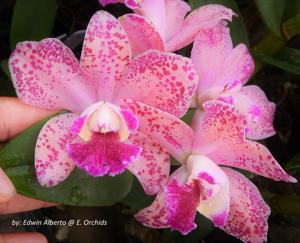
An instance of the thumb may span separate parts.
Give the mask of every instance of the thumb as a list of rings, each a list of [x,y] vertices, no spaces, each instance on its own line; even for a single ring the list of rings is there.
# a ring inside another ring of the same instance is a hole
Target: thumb
[[[47,240],[45,236],[39,233],[8,233],[4,234],[0,234],[0,243],[14,243],[18,242],[27,243],[47,243]]]
[[[34,107],[25,104],[16,98],[6,97],[0,97],[0,142],[9,139],[18,134],[25,129],[29,127],[38,121],[54,113],[55,112],[51,111]]]
[[[15,187],[14,186],[8,177],[2,169],[0,167],[0,203],[4,203],[10,200],[16,193]]]

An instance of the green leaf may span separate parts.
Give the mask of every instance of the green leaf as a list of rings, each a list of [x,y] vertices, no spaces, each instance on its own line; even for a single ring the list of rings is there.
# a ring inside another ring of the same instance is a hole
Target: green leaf
[[[0,63],[1,68],[6,75],[0,75],[0,96],[16,96],[15,90],[11,81],[10,73],[9,71],[8,64],[8,60],[2,60]]]
[[[300,51],[292,48],[284,47],[272,57],[261,53],[254,53],[253,56],[259,60],[277,67],[287,71],[295,74],[300,75]]]
[[[289,170],[300,169],[300,153],[298,153],[295,157],[286,164],[286,170]]]
[[[294,37],[300,33],[300,12],[299,14],[285,21],[282,26],[282,30],[286,40],[289,40]]]
[[[51,33],[55,18],[56,10],[56,0],[17,0],[14,9],[11,27],[10,36],[10,45],[11,49],[14,49],[17,43],[21,41],[30,40],[40,40],[44,38],[49,37]]]
[[[234,12],[238,14],[238,17],[234,17],[233,20],[229,25],[234,45],[236,45],[240,43],[244,43],[248,45],[249,47],[249,42],[247,30],[242,16],[238,6],[235,1],[236,0],[189,0],[190,6],[191,4],[192,9],[195,9],[201,6],[208,4],[219,4],[227,7],[232,9]]]
[[[147,207],[154,201],[155,197],[156,196],[152,196],[146,195],[142,187],[139,182],[135,177],[133,180],[133,184],[130,193],[119,203],[121,203],[130,207],[130,211],[133,213],[135,213],[140,210],[146,207]]]
[[[287,2],[286,0],[255,0],[257,6],[262,17],[264,22],[272,32],[278,36],[281,36],[281,26],[283,18],[284,12]]]
[[[284,20],[286,20],[300,14],[300,1],[290,0],[286,0],[287,3],[285,9],[284,16]]]
[[[10,80],[11,78],[10,73],[8,65],[8,60],[2,60],[0,64],[1,64],[1,67],[3,71]]]
[[[187,112],[181,119],[183,121],[187,124],[190,125],[192,122],[193,117],[196,111],[196,109],[189,109]]]
[[[50,117],[41,121],[29,128],[19,135],[12,139],[5,145],[3,149],[0,150],[0,163],[1,167],[5,169],[11,167],[27,165],[33,162],[35,146],[39,132],[43,126],[50,118]]]
[[[112,205],[120,201],[129,193],[132,183],[132,175],[127,171],[118,176],[112,177],[107,176],[96,178],[87,175],[83,170],[75,169],[66,181],[52,188],[47,188],[41,187],[37,181],[34,170],[34,165],[28,166],[17,166],[6,169],[5,171],[14,184],[18,192],[23,195],[34,198],[47,201],[54,202],[61,204],[83,206],[105,206]]]
[[[34,154],[35,144],[40,130],[49,118],[38,123],[7,143],[5,147],[0,152],[0,166],[3,168],[14,184],[18,192],[23,195],[34,198],[47,201],[70,205],[91,206],[102,206],[111,205],[123,199],[130,191],[132,186],[133,176],[128,172],[126,172],[114,177],[107,176],[95,178],[87,175],[83,170],[75,169],[67,179],[62,183],[52,188],[47,188],[41,187],[37,181],[34,168]]]

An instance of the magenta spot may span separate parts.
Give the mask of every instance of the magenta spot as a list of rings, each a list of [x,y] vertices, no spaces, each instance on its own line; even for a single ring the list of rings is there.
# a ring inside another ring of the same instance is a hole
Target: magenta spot
[[[254,105],[250,107],[249,112],[251,114],[255,117],[257,117],[261,115],[261,111],[259,107],[255,105]]]
[[[234,104],[234,100],[232,96],[227,96],[229,97],[222,97],[216,98],[219,100],[226,103],[230,104]]]
[[[122,173],[131,162],[139,156],[142,150],[141,147],[134,145],[122,143],[119,142],[119,138],[116,133],[110,132],[112,133],[101,134],[103,133],[94,133],[91,140],[85,143],[68,144],[67,148],[69,156],[73,159],[78,167],[87,171],[87,173],[94,177],[101,176],[108,174],[112,176]]]
[[[70,129],[70,132],[75,135],[76,135],[81,132],[79,131],[81,130],[84,123],[87,117],[88,116],[82,116],[84,117],[80,117],[74,121]]]
[[[175,71],[178,69],[178,65],[176,64],[175,63],[172,67],[172,70]]]
[[[129,130],[134,131],[138,128],[138,119],[132,112],[128,110],[122,109],[121,112],[122,115],[125,120],[127,125],[129,129]]]
[[[132,0],[125,0],[125,2],[126,6],[132,9],[135,9],[140,7],[140,3],[139,5],[138,1]]]
[[[174,179],[167,185],[166,189],[166,202],[168,213],[167,222],[173,230],[179,230],[182,234],[186,235],[191,231],[196,228],[197,225],[194,222],[195,217],[196,213],[196,209],[199,203],[200,199],[200,189],[198,185],[195,181],[189,184],[182,185],[182,186],[178,184],[176,179]]]
[[[226,223],[227,218],[228,214],[228,213],[229,212],[225,211],[221,213],[216,215],[212,215],[212,220],[215,226],[218,227],[223,227]]]
[[[211,176],[206,172],[201,172],[200,174],[199,172],[199,177],[202,179],[206,180],[209,184],[216,184],[214,178]]]

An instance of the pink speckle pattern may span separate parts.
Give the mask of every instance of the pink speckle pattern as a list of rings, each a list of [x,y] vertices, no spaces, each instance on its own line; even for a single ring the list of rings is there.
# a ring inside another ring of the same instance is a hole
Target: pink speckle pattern
[[[168,214],[165,202],[165,197],[164,190],[162,190],[157,194],[156,198],[152,204],[148,207],[139,211],[135,216],[136,219],[144,225],[147,226],[154,228],[165,228],[169,227],[167,223],[167,218]]]
[[[260,242],[267,241],[267,236],[268,226],[267,221],[270,214],[270,209],[261,196],[256,186],[249,180],[239,173],[231,169],[227,168],[222,168],[228,176],[230,182],[230,209],[228,219],[226,225],[221,228],[228,233],[234,236],[247,243]]]
[[[246,131],[246,137],[255,140],[263,139],[270,136],[274,135],[275,131],[273,127],[273,121],[275,109],[275,105],[271,102],[269,102],[263,91],[258,87],[254,85],[242,87],[248,80],[254,69],[254,62],[247,48],[243,43],[233,48],[231,39],[229,29],[224,22],[220,22],[215,28],[210,28],[201,30],[194,43],[191,57],[199,77],[199,83],[197,93],[198,106],[200,107],[207,100],[217,99],[234,105],[245,115],[247,120]],[[252,110],[256,107],[256,111]]]
[[[117,19],[108,13],[103,11],[100,11],[93,15],[87,28],[86,35],[84,41],[80,62],[81,68],[88,73],[89,73],[95,85],[97,93],[98,100],[102,100],[111,101],[114,89],[116,88],[118,80],[120,80],[123,71],[126,65],[130,62],[131,56],[131,50],[128,38],[124,30]]]
[[[167,222],[169,226],[170,224],[171,229],[180,231],[184,235],[188,234],[191,231],[197,227],[197,226],[194,222],[195,217],[196,213],[196,209],[200,201],[200,189],[196,181],[192,181],[191,183],[182,185],[178,184],[177,180],[174,177],[168,184],[165,190],[166,205],[168,209],[168,213]]]
[[[247,48],[244,44],[240,44],[234,48],[232,42],[229,29],[226,25],[223,21],[214,27],[206,29],[202,29],[195,40],[192,51],[191,58],[199,76],[198,97],[206,96],[207,89],[215,89],[220,87],[219,92],[215,94],[216,97],[210,97],[215,98],[223,92],[232,89],[235,85],[243,84],[248,80],[254,68],[254,62]]]
[[[273,126],[273,122],[275,113],[276,105],[268,100],[264,92],[257,86],[253,85],[244,86],[241,90],[241,94],[244,98],[244,100],[249,99],[250,101],[248,107],[248,111],[245,112],[248,122],[246,134],[247,137],[254,140],[267,138],[275,134],[275,130]],[[245,106],[245,102],[239,100],[237,101],[243,104],[240,104]]]
[[[67,150],[69,155],[75,162],[78,167],[85,170],[88,174],[95,177],[102,176],[108,174],[112,176],[122,173],[130,163],[136,159],[142,153],[142,148],[138,146],[119,142],[118,134],[111,132],[106,134],[96,133],[93,134],[91,140],[87,142],[68,144]]]
[[[69,132],[71,125],[77,117],[76,115],[70,113],[66,114],[62,114],[49,120],[43,127],[40,132],[37,142],[35,150],[35,168],[38,180],[41,185],[47,187],[51,187],[56,185],[66,179],[75,167],[73,160],[69,157],[66,151],[66,147],[68,143],[75,140],[75,136]]]
[[[131,46],[133,55],[137,55],[142,53],[148,50],[153,49],[164,51],[165,47],[164,42],[161,36],[154,26],[149,20],[142,16],[134,14],[126,14],[119,18],[120,22],[127,34],[130,41]]]
[[[217,4],[209,4],[199,8],[186,16],[186,15],[191,9],[188,4],[181,0],[153,0],[149,1],[127,0],[100,0],[101,5],[105,5],[111,3],[123,2],[137,14],[148,19],[139,25],[143,25],[143,29],[136,24],[140,21],[134,18],[134,24],[132,20],[127,19],[125,20],[126,24],[125,29],[132,29],[131,32],[136,31],[131,36],[131,40],[134,44],[134,49],[137,46],[143,46],[144,51],[148,50],[152,47],[158,48],[162,47],[161,43],[165,43],[164,51],[172,52],[180,49],[192,43],[199,32],[204,28],[209,28],[217,25],[220,21],[225,20],[231,21],[234,14],[232,10]],[[159,40],[159,44],[155,46],[154,42],[150,45],[143,45],[142,43],[138,43],[138,40],[143,41],[146,43]],[[137,31],[146,32],[144,33],[137,33]],[[160,37],[157,35],[159,33]],[[148,47],[149,49],[144,49]]]
[[[171,38],[170,38],[166,44],[166,51],[174,51],[180,49],[185,46],[191,43],[195,39],[198,34],[202,30],[206,28],[211,28],[217,25],[220,21],[225,20],[231,21],[234,14],[232,10],[221,5],[215,4],[208,4],[193,11],[186,17],[182,26],[180,30]],[[175,25],[177,23],[172,23]]]
[[[219,101],[209,101],[204,104],[205,115],[197,129],[196,134],[196,138],[193,149],[195,154],[201,154],[205,155],[216,163],[223,165],[231,166],[247,170],[254,173],[276,180],[281,180],[289,182],[296,182],[296,179],[289,175],[285,172],[267,149],[267,148],[257,142],[249,141],[245,139],[246,118],[233,106]]]
[[[194,138],[194,133],[192,129],[186,124],[179,119],[165,112],[150,106],[148,106],[142,103],[126,99],[123,103],[124,108],[132,110],[139,120],[139,131],[155,140],[160,142],[163,147],[174,157],[179,161],[183,163],[185,162],[186,156],[190,153],[192,145]]]
[[[156,141],[147,136],[140,133],[136,133],[131,135],[129,142],[135,145],[143,148],[141,155],[129,165],[127,169],[131,172],[136,176],[143,187],[146,194],[150,195],[154,195],[158,193],[161,188],[166,184],[169,175],[170,169],[170,158],[168,152]]]
[[[127,126],[130,131],[136,131],[139,125],[139,122],[137,118],[130,110],[122,109],[121,108],[121,113],[125,121]]]
[[[70,49],[67,48],[60,40],[48,38],[38,42],[23,42],[18,44],[15,50],[12,54],[9,61],[9,66],[15,88],[19,98],[26,103],[35,106],[52,110],[67,109],[76,112],[80,112],[88,105],[95,102],[96,98],[95,92],[92,85],[92,82],[89,78],[80,68],[78,61]],[[80,96],[80,103],[78,98]]]
[[[198,80],[191,62],[189,59],[170,53],[164,53],[159,51],[151,50],[135,58],[130,64],[124,72],[124,76],[120,83],[119,92],[115,93],[118,98],[129,98],[157,108],[176,116],[179,117],[183,116],[187,111],[193,95],[195,91]]]

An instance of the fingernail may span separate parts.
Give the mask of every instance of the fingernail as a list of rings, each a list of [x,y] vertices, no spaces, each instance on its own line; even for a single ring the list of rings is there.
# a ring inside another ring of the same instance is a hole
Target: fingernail
[[[14,186],[11,181],[2,169],[0,167],[0,203],[3,203],[9,201],[16,193],[15,187]]]

